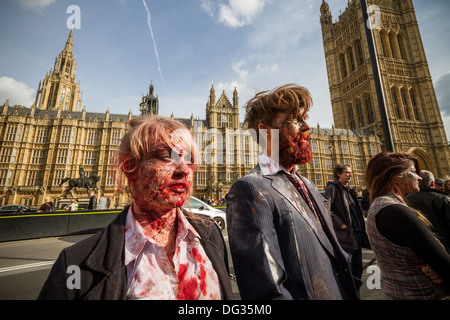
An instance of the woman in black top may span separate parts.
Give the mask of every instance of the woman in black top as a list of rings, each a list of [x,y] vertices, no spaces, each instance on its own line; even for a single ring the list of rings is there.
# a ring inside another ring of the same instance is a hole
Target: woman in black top
[[[367,233],[381,270],[381,274],[384,280],[384,292],[390,299],[441,299],[450,297],[450,256],[446,251],[444,247],[434,236],[431,224],[421,213],[407,206],[404,199],[407,194],[419,192],[420,166],[416,157],[407,153],[382,152],[371,159],[367,167],[366,180],[370,194],[371,206],[368,213],[367,224]],[[437,274],[439,276],[438,281],[433,277]],[[420,271],[423,265],[428,265]]]

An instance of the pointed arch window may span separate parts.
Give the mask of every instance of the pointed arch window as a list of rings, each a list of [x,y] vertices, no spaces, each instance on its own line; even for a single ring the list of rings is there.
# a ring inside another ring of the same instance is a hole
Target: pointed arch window
[[[352,49],[350,46],[347,50],[348,60],[349,58],[349,64],[352,72],[353,71],[355,70],[355,65],[353,55]]]
[[[389,40],[385,30],[381,30],[380,33],[381,43],[382,45],[383,55],[388,58],[392,56],[391,53],[390,49]]]
[[[398,47],[399,45],[400,58],[404,60],[408,60],[407,52],[406,48],[406,44],[404,36],[400,33],[399,33],[397,37]]]
[[[400,119],[400,115],[399,108],[401,106],[399,106],[397,97],[395,88],[393,87],[392,86],[391,91],[393,102],[393,110],[395,118]]]
[[[348,110],[349,119],[350,127],[351,129],[355,129],[355,121],[353,109],[352,105],[349,105]]]
[[[62,109],[64,101],[66,89],[64,86],[62,86],[60,95],[60,99],[59,108],[61,108]]]
[[[67,88],[66,93],[64,108],[64,110],[68,110],[69,109],[70,95],[71,89],[69,88]]]
[[[393,32],[389,32],[388,36],[389,40],[389,42],[391,49],[391,53],[392,57],[398,59],[399,57],[398,51],[397,48],[397,43],[395,34]]]
[[[361,101],[358,101],[356,104],[358,116],[358,120],[361,128],[362,127],[365,126],[363,113],[362,109],[362,105]]]
[[[410,96],[413,109],[414,115],[416,121],[422,121],[422,120],[419,114],[419,108],[416,102],[415,94],[413,90],[410,90]]]
[[[364,61],[363,56],[362,49],[361,45],[360,40],[356,40],[355,45],[356,57],[356,61],[358,66],[362,65]]]
[[[366,110],[368,117],[368,123],[370,124],[374,123],[374,114],[372,105],[371,98],[369,95],[365,100]]]
[[[409,113],[409,109],[408,111],[406,96],[405,92],[405,88],[401,88],[400,91],[401,95],[402,105],[401,107],[404,109],[405,115],[407,120],[411,120],[411,115]]]
[[[342,79],[346,78],[347,76],[347,70],[345,58],[344,54],[341,54],[339,60],[340,60],[341,68]]]

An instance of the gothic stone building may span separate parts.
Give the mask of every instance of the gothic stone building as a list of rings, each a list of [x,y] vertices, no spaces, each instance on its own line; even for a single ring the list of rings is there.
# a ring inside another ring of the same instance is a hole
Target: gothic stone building
[[[132,116],[131,111],[126,115],[111,115],[108,109],[104,114],[86,112],[86,108],[80,109],[82,98],[80,83],[76,83],[76,65],[73,50],[73,30],[72,30],[62,51],[56,59],[54,66],[45,76],[44,81],[40,82],[34,104],[29,108],[22,106],[10,106],[8,100],[0,108],[0,204],[22,204],[39,206],[47,195],[57,200],[61,197],[68,184],[59,186],[64,178],[78,178],[80,165],[84,168],[86,176],[97,174],[102,178],[97,184],[99,191],[112,198],[114,206],[121,205],[127,202],[126,196],[120,194],[116,185],[111,165],[115,152]],[[73,190],[73,197],[86,198],[87,194],[85,189]]]
[[[217,100],[214,86],[212,85],[206,107],[206,120],[194,120],[193,116],[189,119],[180,119],[192,132],[201,152],[202,160],[197,172],[194,184],[194,196],[204,195],[214,200],[219,200],[227,194],[233,182],[249,172],[256,165],[259,148],[257,141],[256,133],[245,129],[239,121],[239,102],[238,91],[234,89],[231,102],[224,90]],[[311,163],[300,167],[299,172],[312,180],[319,190],[324,190],[328,181],[334,180],[333,171],[335,164],[340,163],[350,164],[354,170],[354,179],[353,184],[359,192],[365,187],[364,178],[364,169],[370,158],[381,150],[381,143],[379,138],[367,131],[359,130],[335,129],[322,128],[318,125],[310,131],[310,143],[314,154],[314,158]]]
[[[414,153],[420,160],[422,168],[431,171],[437,178],[450,174],[450,152],[427,61],[412,0],[382,0],[374,1],[368,0],[368,6],[377,5],[373,8],[374,17],[379,23],[373,30],[376,52],[383,86],[387,112],[390,124],[395,151]],[[320,10],[320,19],[335,127],[371,131],[384,141],[382,126],[365,32],[366,23],[363,19],[359,0],[349,0],[347,7],[336,22],[332,22],[332,16],[327,2],[323,0]]]
[[[121,138],[127,130],[129,121],[133,116],[131,111],[127,114],[94,113],[88,112],[84,106],[80,111],[82,98],[80,83],[76,83],[76,65],[73,50],[73,32],[71,31],[64,49],[57,58],[54,66],[39,85],[34,104],[29,108],[22,106],[10,106],[7,100],[0,108],[0,205],[13,204],[40,205],[46,196],[60,200],[68,184],[60,185],[64,178],[79,178],[79,167],[84,167],[86,176],[93,174],[100,176],[98,196],[101,192],[112,198],[113,207],[121,207],[130,201],[126,195],[119,192],[114,175],[113,160]],[[193,195],[199,197],[203,195],[217,201],[225,196],[234,181],[246,174],[255,166],[258,147],[255,134],[243,129],[239,119],[239,98],[236,88],[230,101],[224,90],[216,100],[215,89],[212,85],[206,107],[206,119],[180,119],[192,132],[202,154],[202,161],[194,178]],[[318,126],[311,131],[311,145],[315,155],[313,161],[300,169],[301,173],[313,180],[319,189],[324,190],[327,181],[333,179],[333,166],[339,162],[352,164],[355,173],[354,184],[360,191],[364,186],[364,168],[370,157],[381,150],[380,140],[368,131],[353,129],[325,129]],[[142,97],[140,108],[141,114],[159,114],[159,102],[151,83],[148,95]],[[83,198],[87,197],[85,189],[73,189],[73,197]]]

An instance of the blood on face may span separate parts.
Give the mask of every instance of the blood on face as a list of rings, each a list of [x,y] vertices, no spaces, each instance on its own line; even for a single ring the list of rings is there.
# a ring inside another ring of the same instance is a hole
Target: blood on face
[[[155,209],[153,207],[173,208],[182,206],[188,196],[193,180],[193,165],[189,159],[186,159],[187,152],[182,148],[177,149],[178,158],[176,162],[172,157],[174,149],[160,142],[152,151],[140,164],[135,177],[132,181],[133,196],[135,200],[141,208]]]

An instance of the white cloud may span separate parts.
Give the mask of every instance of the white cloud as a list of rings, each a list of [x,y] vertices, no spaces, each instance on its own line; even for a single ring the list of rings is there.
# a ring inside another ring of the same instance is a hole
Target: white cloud
[[[58,0],[18,0],[18,1],[21,5],[27,9],[31,9],[40,11],[46,7],[57,1]]]
[[[214,6],[211,0],[201,0],[201,7],[209,16],[214,17],[215,13]]]
[[[277,64],[275,64],[267,66],[263,66],[260,64],[259,63],[256,67],[256,70],[262,72],[266,73],[270,72],[274,73],[275,72],[279,69],[279,65]]]
[[[255,28],[251,30],[248,39],[250,46],[262,54],[267,55],[283,55],[290,50],[300,48],[305,48],[311,37],[317,37],[321,38],[318,6],[311,6],[311,0],[298,1],[294,0],[284,0],[283,5],[279,5],[278,2],[267,3],[267,8],[254,22]]]
[[[240,61],[232,65],[232,69],[237,73],[238,73],[241,78],[246,78],[248,75],[248,70],[244,69],[243,70],[243,66],[247,63],[244,61]]]
[[[30,107],[34,102],[35,90],[29,87],[24,83],[8,77],[2,76],[0,79],[0,103],[2,104],[8,99],[11,106],[16,104],[25,106]]]
[[[267,0],[229,0],[226,2],[222,2],[215,4],[210,0],[202,0],[201,6],[204,11],[212,17],[217,18],[219,22],[227,26],[234,28],[242,27],[251,23],[263,10]]]
[[[435,88],[436,94],[441,112],[443,115],[447,115],[450,116],[450,72],[437,79],[439,80],[435,83]]]
[[[439,78],[435,85],[435,90],[439,106],[441,113],[442,119],[447,136],[447,139],[450,139],[450,71],[448,73]]]

